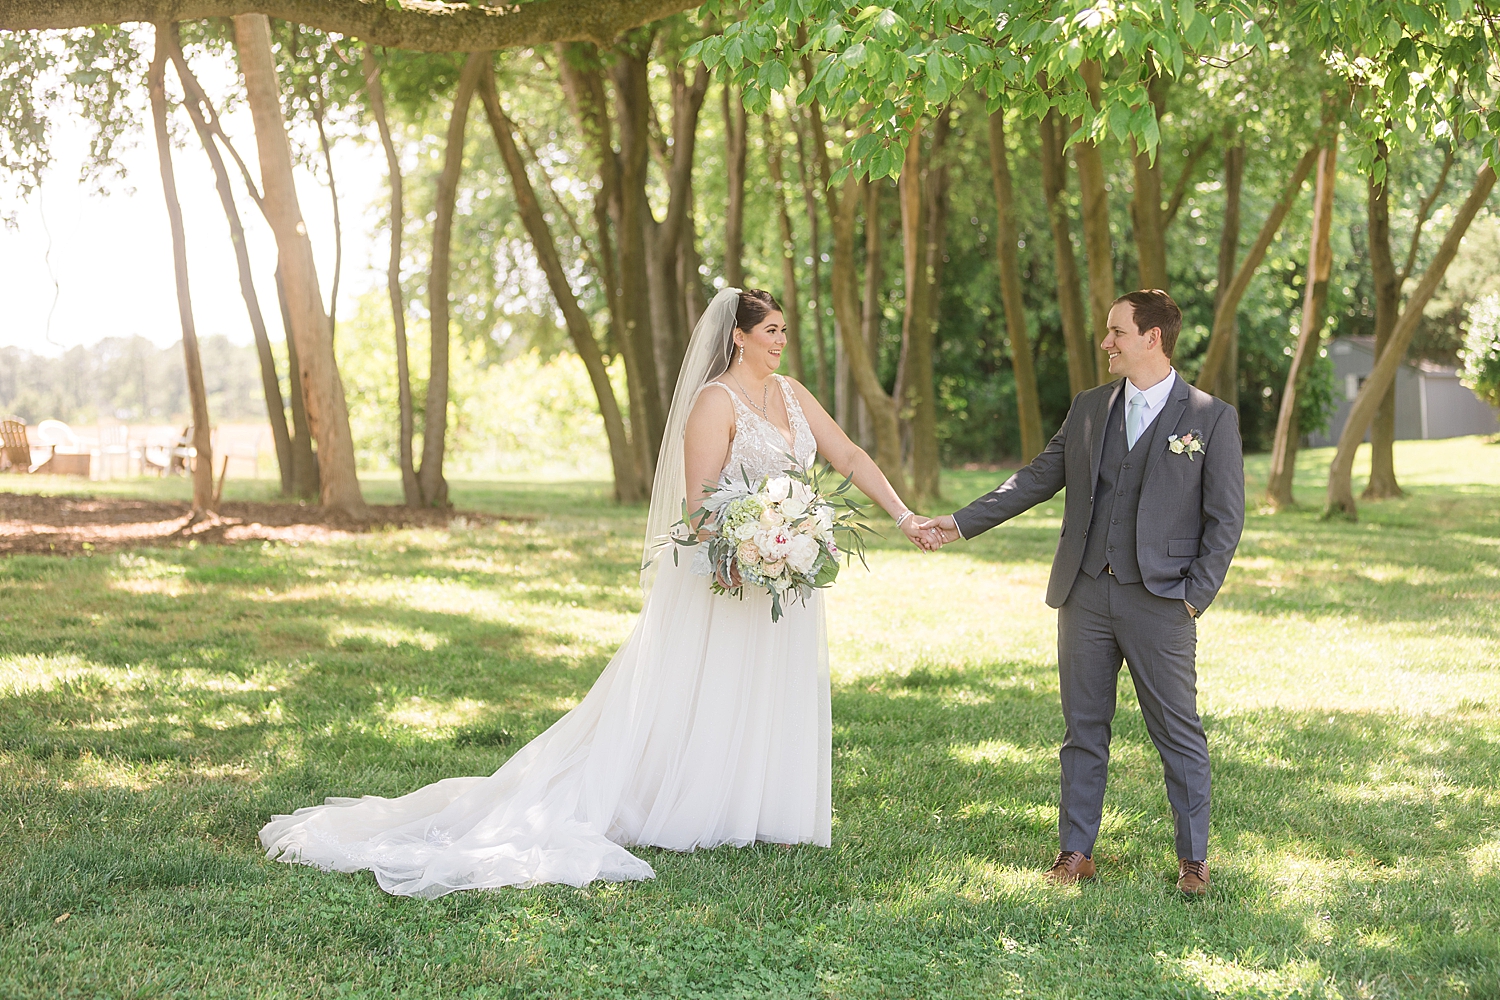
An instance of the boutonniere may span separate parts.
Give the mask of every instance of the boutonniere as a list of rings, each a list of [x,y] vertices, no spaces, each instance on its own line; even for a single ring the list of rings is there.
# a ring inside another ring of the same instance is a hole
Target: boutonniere
[[[1175,454],[1186,454],[1191,462],[1195,456],[1206,452],[1201,439],[1202,432],[1198,430],[1191,430],[1181,435],[1171,435],[1168,439],[1169,450]]]

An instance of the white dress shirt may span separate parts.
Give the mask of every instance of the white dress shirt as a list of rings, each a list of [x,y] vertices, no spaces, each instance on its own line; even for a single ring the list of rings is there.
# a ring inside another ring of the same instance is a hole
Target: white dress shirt
[[[1124,403],[1127,408],[1136,395],[1144,396],[1146,411],[1140,435],[1145,436],[1156,418],[1162,411],[1177,377],[1176,370],[1172,367],[1168,376],[1148,389],[1138,389],[1127,377],[1124,388],[1125,395]],[[960,538],[964,538],[961,529],[957,529],[956,520],[955,527]]]
[[[1177,374],[1173,367],[1168,376],[1148,389],[1138,389],[1128,377],[1124,386],[1124,402],[1127,412],[1132,399],[1138,395],[1144,396],[1146,409],[1140,434],[1144,436],[1162,410],[1169,396]]]

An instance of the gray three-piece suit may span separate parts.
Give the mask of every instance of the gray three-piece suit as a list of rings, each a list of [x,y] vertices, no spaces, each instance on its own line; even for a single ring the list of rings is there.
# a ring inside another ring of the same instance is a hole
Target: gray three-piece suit
[[[1165,406],[1132,447],[1127,447],[1123,379],[1078,394],[1060,430],[1039,456],[1000,486],[953,515],[963,537],[971,538],[1043,502],[1066,486],[1064,519],[1047,592],[1047,604],[1058,609],[1060,694],[1067,732],[1061,750],[1060,849],[1091,854],[1101,821],[1118,673],[1123,660],[1129,667],[1149,734],[1162,757],[1179,858],[1206,861],[1209,826],[1210,774],[1206,739],[1196,706],[1196,623],[1183,601],[1201,613],[1211,604],[1223,582],[1241,534],[1244,517],[1243,457],[1235,409],[1189,385],[1175,373]],[[1173,452],[1171,438],[1190,434],[1201,442],[1202,452]]]

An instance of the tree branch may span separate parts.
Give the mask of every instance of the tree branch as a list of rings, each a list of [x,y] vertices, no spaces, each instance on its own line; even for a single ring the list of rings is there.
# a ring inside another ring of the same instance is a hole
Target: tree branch
[[[1421,204],[1412,235],[1406,260],[1398,276],[1397,284],[1398,294],[1410,276],[1416,260],[1423,228],[1430,215],[1432,209],[1445,187],[1447,179],[1455,158],[1455,147],[1450,143],[1446,151],[1442,168],[1431,193]]]
[[[1169,226],[1180,208],[1199,160],[1206,154],[1212,144],[1214,137],[1211,133],[1199,142],[1191,151],[1179,174],[1169,201],[1162,215],[1162,228]]]
[[[0,30],[28,31],[147,21],[166,22],[259,13],[324,31],[344,34],[384,47],[427,52],[468,52],[539,45],[559,41],[591,41],[606,47],[623,31],[698,6],[697,0],[542,0],[499,7],[483,7],[418,0],[403,0],[393,8],[378,0],[9,0],[0,6]]]

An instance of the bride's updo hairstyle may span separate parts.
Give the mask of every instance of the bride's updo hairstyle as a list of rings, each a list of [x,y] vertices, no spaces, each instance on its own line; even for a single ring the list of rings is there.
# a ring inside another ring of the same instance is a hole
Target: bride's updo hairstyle
[[[735,329],[747,333],[764,320],[770,313],[783,311],[779,303],[771,293],[762,289],[747,289],[739,293],[735,309],[733,326],[724,332],[722,345],[714,350],[713,361],[706,373],[705,381],[716,378],[728,370],[733,360],[736,349],[733,334]]]
[[[770,292],[762,289],[748,289],[741,292],[735,316],[735,326],[741,331],[747,333],[764,320],[769,313],[783,311],[781,306]]]

